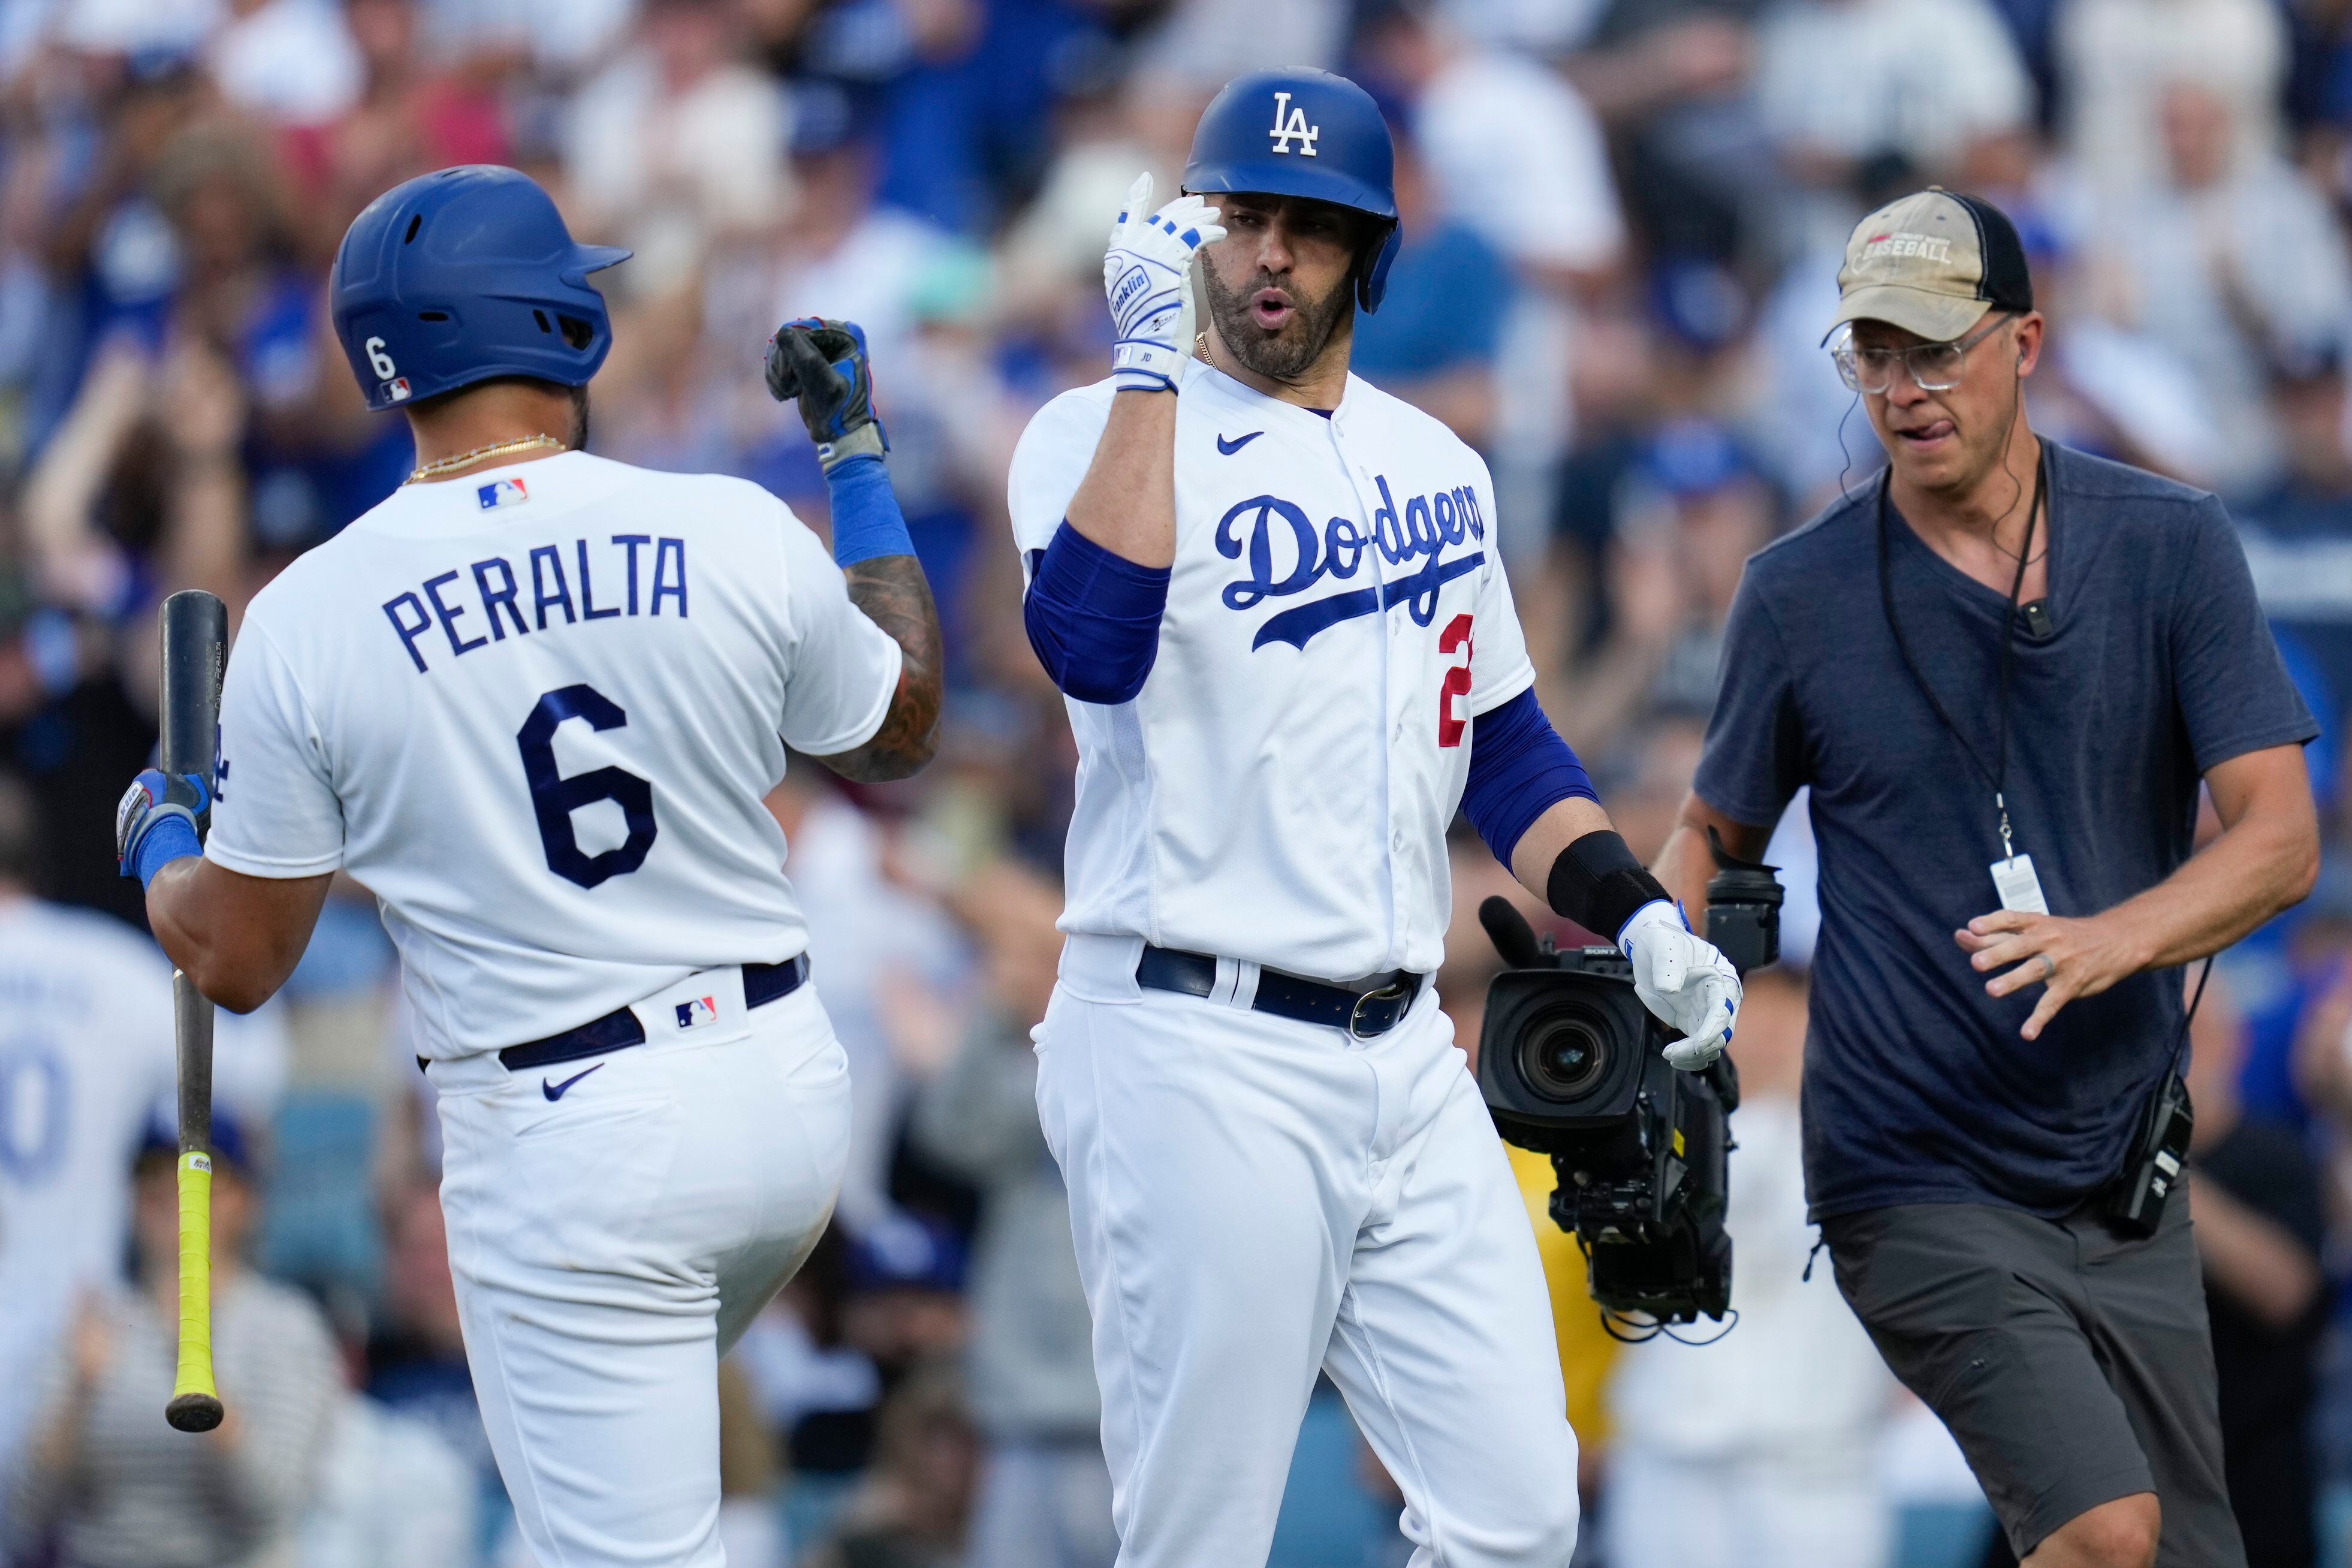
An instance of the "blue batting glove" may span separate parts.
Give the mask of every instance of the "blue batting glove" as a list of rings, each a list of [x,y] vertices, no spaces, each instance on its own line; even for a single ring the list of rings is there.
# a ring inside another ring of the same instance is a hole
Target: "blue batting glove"
[[[201,854],[200,831],[211,805],[211,794],[201,777],[192,774],[173,774],[152,768],[139,773],[118,805],[116,831],[119,873],[136,878],[146,887],[163,866],[174,859]]]

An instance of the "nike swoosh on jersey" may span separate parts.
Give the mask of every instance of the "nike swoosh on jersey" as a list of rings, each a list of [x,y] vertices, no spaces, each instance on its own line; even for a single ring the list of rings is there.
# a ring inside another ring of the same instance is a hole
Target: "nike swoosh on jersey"
[[[1250,432],[1230,440],[1221,435],[1217,436],[1216,444],[1221,454],[1231,456],[1265,433],[1261,430]]]
[[[551,1102],[559,1100],[568,1089],[590,1074],[607,1064],[601,1061],[558,1084],[542,1078],[542,1091],[546,1100]]]

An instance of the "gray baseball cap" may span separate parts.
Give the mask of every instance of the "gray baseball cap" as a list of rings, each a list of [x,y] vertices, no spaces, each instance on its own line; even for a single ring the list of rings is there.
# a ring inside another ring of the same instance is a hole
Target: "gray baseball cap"
[[[1934,342],[1960,338],[1990,310],[2025,312],[2034,309],[2024,249],[2013,224],[1997,207],[1980,198],[1932,187],[1890,203],[1865,217],[1851,235],[1839,275],[1840,305],[1830,329],[1864,319],[1883,321]]]

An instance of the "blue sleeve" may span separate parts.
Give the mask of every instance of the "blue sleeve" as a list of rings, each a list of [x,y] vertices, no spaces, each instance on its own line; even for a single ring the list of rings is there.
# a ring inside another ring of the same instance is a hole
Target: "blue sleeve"
[[[833,548],[836,564],[845,567],[880,556],[915,554],[913,543],[883,461],[879,457],[853,457],[837,463],[825,476],[831,503]]]
[[[1156,659],[1159,631],[1171,575],[1171,569],[1139,566],[1080,534],[1065,520],[1045,550],[1034,558],[1032,580],[1023,605],[1029,642],[1057,689],[1076,700],[1102,704],[1125,703],[1138,695]]]
[[[1473,720],[1469,771],[1461,807],[1498,859],[1508,868],[1517,844],[1527,829],[1553,804],[1573,796],[1599,800],[1583,766],[1547,719],[1530,689]]]

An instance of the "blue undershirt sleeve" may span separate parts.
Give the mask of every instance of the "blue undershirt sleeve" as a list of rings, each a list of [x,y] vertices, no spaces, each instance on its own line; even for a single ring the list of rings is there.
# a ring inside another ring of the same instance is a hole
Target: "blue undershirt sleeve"
[[[1031,583],[1024,604],[1024,624],[1033,647],[1056,687],[1074,700],[1117,705],[1131,700],[1140,690],[1156,659],[1159,631],[1171,575],[1171,569],[1139,566],[1082,535],[1065,520],[1045,549],[1034,558]]]
[[[1584,768],[1546,717],[1530,689],[1473,720],[1469,771],[1461,805],[1486,843],[1507,869],[1517,841],[1544,811],[1560,800],[1580,796],[1599,801]]]
[[[862,456],[844,459],[827,472],[825,478],[831,504],[834,554],[837,564],[846,567],[876,557],[915,554],[911,538],[881,458]]]

